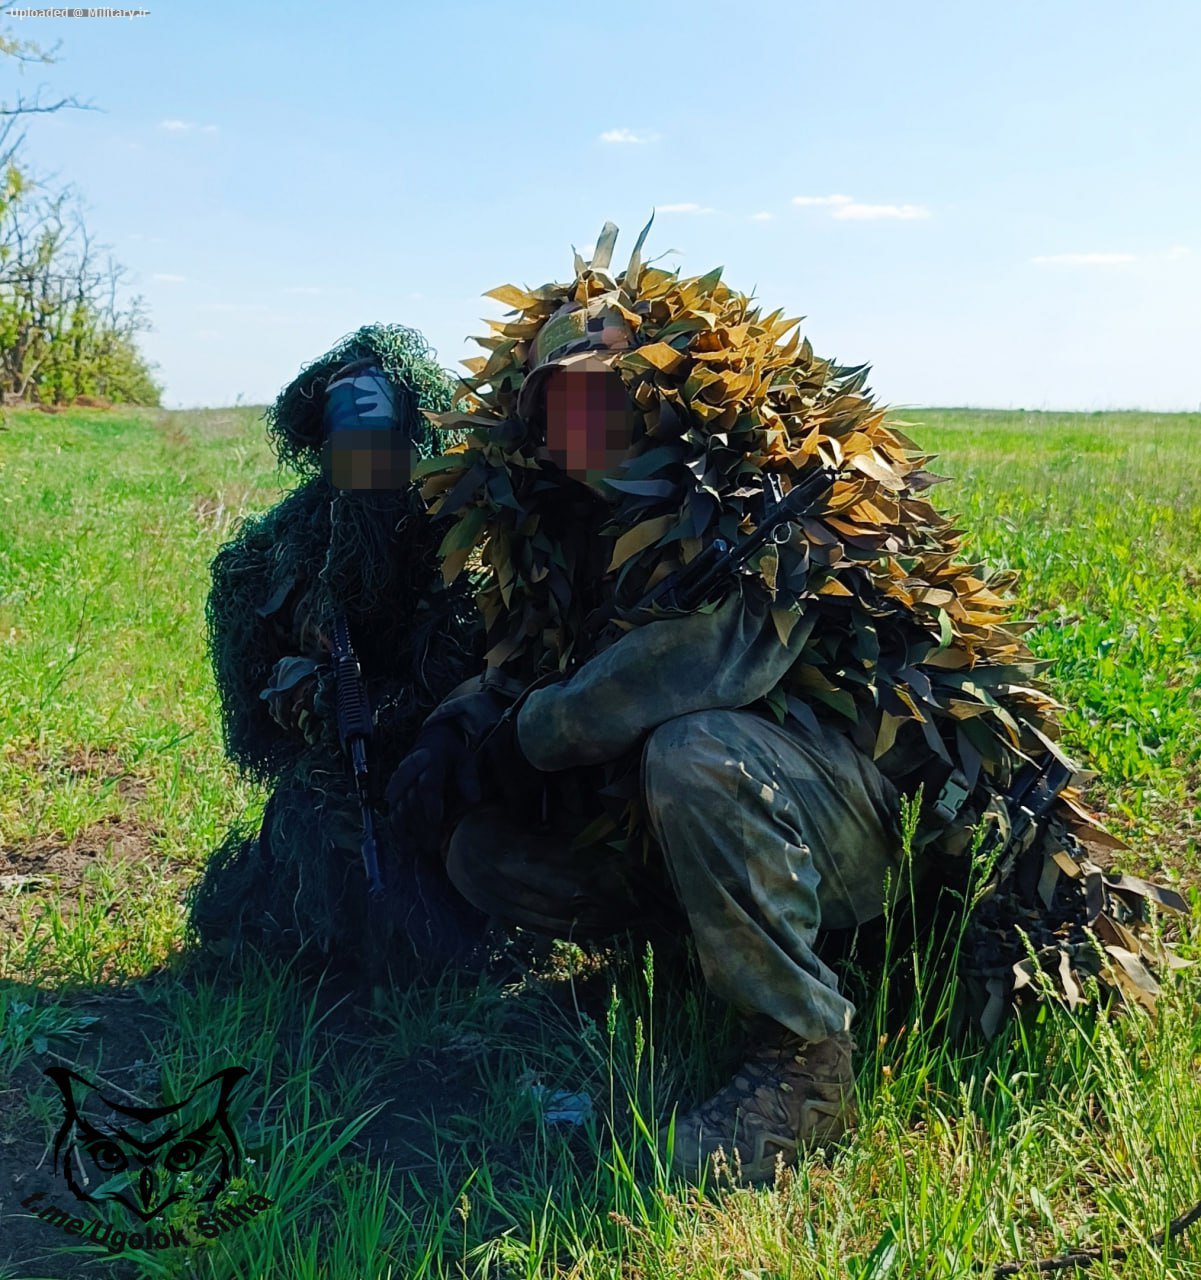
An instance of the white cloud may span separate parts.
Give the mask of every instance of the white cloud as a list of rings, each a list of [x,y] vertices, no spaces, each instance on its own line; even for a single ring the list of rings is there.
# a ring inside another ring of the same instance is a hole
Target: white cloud
[[[183,133],[197,131],[210,134],[218,133],[218,127],[210,124],[202,126],[195,123],[175,118],[160,121],[159,128],[165,131],[175,133]]]
[[[766,221],[774,219],[774,214],[768,211],[761,211],[749,216],[752,221]]]
[[[912,220],[929,218],[930,212],[926,207],[912,204],[871,204],[860,202],[846,194],[837,193],[823,196],[796,196],[791,200],[794,205],[808,207],[829,207],[832,216],[841,220]]]
[[[702,206],[694,202],[682,202],[669,204],[657,205],[654,210],[659,213],[704,214],[710,214],[715,212],[714,208]]]
[[[1125,264],[1136,261],[1136,256],[1128,253],[1114,252],[1086,252],[1084,253],[1069,253],[1037,256],[1031,259],[1033,263],[1043,265],[1097,265],[1104,266]]]
[[[1167,255],[1168,259],[1176,260],[1191,256],[1192,251],[1187,246],[1179,245],[1174,245],[1168,250]]]
[[[198,309],[225,314],[258,314],[268,311],[267,305],[259,302],[211,302],[199,304]]]
[[[847,205],[852,203],[852,197],[841,194],[834,194],[823,196],[794,196],[791,203],[800,206],[832,206]]]
[[[930,218],[930,212],[925,206],[910,204],[871,204],[851,202],[839,204],[833,211],[833,217],[842,220],[914,220]]]
[[[651,132],[640,132],[625,128],[614,128],[603,132],[598,136],[601,142],[611,144],[645,144],[658,140],[659,135]]]
[[[170,273],[154,273],[150,278],[157,282],[172,284],[180,284],[186,282],[186,277],[182,275]]]

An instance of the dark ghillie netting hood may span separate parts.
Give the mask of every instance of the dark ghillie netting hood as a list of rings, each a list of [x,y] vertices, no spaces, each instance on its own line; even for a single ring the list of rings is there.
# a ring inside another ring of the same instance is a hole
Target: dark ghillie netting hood
[[[321,672],[316,699],[322,730],[310,740],[277,722],[262,695],[280,661],[293,659],[323,668],[335,614],[345,613],[375,715],[370,764],[375,782],[381,789],[430,709],[480,665],[479,628],[469,580],[447,587],[440,572],[439,532],[430,521],[415,486],[403,491],[342,491],[319,472],[324,384],[341,365],[368,355],[378,360],[394,385],[417,452],[429,458],[435,439],[421,410],[444,410],[452,404],[453,382],[433,361],[421,335],[397,325],[362,328],[309,366],[285,389],[268,414],[269,430],[282,460],[296,467],[306,478],[267,512],[247,518],[214,558],[206,609],[209,651],[219,695],[225,751],[245,774],[276,789],[263,820],[268,840],[234,831],[214,856],[192,895],[192,921],[201,938],[216,944],[241,937],[294,950],[308,945],[352,959],[365,944],[365,885],[358,855],[357,804],[337,739],[332,682]],[[391,878],[411,883],[416,873],[392,852]]]
[[[425,458],[442,447],[431,431],[421,410],[447,410],[452,407],[454,379],[438,366],[425,339],[415,330],[396,324],[364,326],[344,338],[322,356],[305,367],[282,392],[266,413],[267,431],[280,463],[308,477],[320,472],[325,388],[333,375],[345,364],[370,357],[378,364],[398,392],[397,403],[400,425],[406,429],[418,453]]]
[[[225,752],[248,774],[267,784],[289,765],[295,749],[291,736],[273,720],[260,696],[279,657],[318,650],[320,635],[331,635],[334,613],[344,610],[369,683],[375,679],[376,704],[400,736],[411,730],[437,701],[472,649],[475,624],[467,585],[440,590],[438,538],[415,487],[402,491],[345,491],[335,488],[320,471],[325,386],[345,363],[368,357],[377,361],[395,388],[399,417],[419,457],[428,459],[442,443],[425,418],[424,411],[445,411],[453,404],[454,380],[438,367],[419,332],[396,324],[362,327],[305,367],[284,389],[266,414],[268,433],[282,462],[300,470],[305,481],[267,512],[248,518],[215,557],[206,608],[209,648],[220,699]]]
[[[982,878],[961,963],[992,1030],[1015,988],[1035,987],[1033,967],[1042,968],[1070,1005],[1081,999],[1089,973],[1130,1000],[1147,1002],[1156,990],[1141,926],[1147,898],[1182,909],[1179,896],[1128,877],[1104,875],[1091,859],[1091,851],[1115,845],[1069,785],[1029,845],[999,866],[972,865],[967,829],[977,823],[1007,825],[1001,800],[1024,765],[1059,759],[1057,708],[1021,635],[1032,625],[1012,618],[1012,573],[988,573],[961,558],[961,532],[928,501],[929,460],[870,397],[867,366],[845,367],[816,356],[794,319],[762,311],[722,281],[720,270],[689,278],[642,262],[643,231],[623,272],[609,270],[616,230],[607,224],[590,263],[576,255],[574,279],[530,289],[507,285],[488,294],[514,309],[478,342],[488,353],[467,363],[463,408],[430,416],[439,427],[468,435],[420,468],[434,512],[457,516],[442,544],[446,580],[452,583],[477,554],[488,575],[477,597],[486,624],[489,663],[526,681],[567,668],[595,645],[587,621],[598,605],[584,528],[532,425],[517,416],[518,396],[528,372],[531,343],[550,319],[583,307],[629,326],[635,343],[615,364],[641,417],[641,431],[595,526],[603,529],[603,588],[620,608],[697,554],[716,536],[731,540],[756,526],[769,473],[787,490],[822,464],[837,468],[839,478],[786,544],[763,551],[741,588],[767,594],[782,643],[801,627],[806,640],[801,656],[766,701],[775,716],[819,717],[841,728],[909,796],[921,788],[927,803],[918,842],[942,853],[946,882],[966,888],[971,872]],[[929,778],[962,777],[968,797],[950,826],[933,821]]]

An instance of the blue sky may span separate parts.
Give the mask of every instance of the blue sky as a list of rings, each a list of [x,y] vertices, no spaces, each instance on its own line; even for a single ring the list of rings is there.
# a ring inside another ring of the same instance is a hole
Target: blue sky
[[[615,261],[657,208],[648,249],[690,274],[724,264],[727,281],[799,316],[819,353],[874,365],[873,388],[889,404],[964,404],[1035,408],[1201,408],[1201,5],[1052,0],[1035,3],[678,3],[348,3],[146,0],[150,16],[133,19],[9,19],[14,34],[60,47],[58,64],[5,75],[2,92],[71,92],[101,109],[40,117],[29,126],[29,153],[39,170],[75,181],[90,207],[89,224],[128,268],[155,324],[144,340],[173,406],[265,401],[344,332],[376,319],[420,328],[448,367],[473,351],[464,340],[500,309],[478,295],[503,282],[535,284],[570,275],[571,245],[590,246],[607,217],[623,228]]]

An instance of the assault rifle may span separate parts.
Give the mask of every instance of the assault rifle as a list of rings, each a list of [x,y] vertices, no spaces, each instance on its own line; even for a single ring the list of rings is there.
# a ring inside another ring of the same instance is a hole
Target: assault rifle
[[[998,868],[998,879],[1003,881],[1010,873],[1018,857],[1027,846],[1031,830],[1047,815],[1058,796],[1071,781],[1074,772],[1059,756],[1049,751],[1041,764],[1027,763],[1018,773],[1004,799],[1010,822],[1008,839],[995,826],[986,844],[1003,842]]]
[[[350,761],[362,816],[362,855],[368,883],[369,898],[378,899],[383,894],[368,783],[367,743],[373,732],[372,715],[360,666],[350,640],[345,614],[340,612],[335,616],[332,656],[339,740]]]
[[[837,479],[837,469],[823,465],[816,468],[785,494],[777,475],[765,474],[764,507],[762,517],[754,532],[734,543],[716,537],[693,560],[652,587],[632,607],[620,609],[610,605],[588,618],[583,632],[584,648],[615,618],[627,620],[657,605],[690,613],[710,601],[766,544],[784,545],[794,536],[793,522],[803,518]],[[549,672],[526,687],[509,706],[488,736],[513,720],[532,692],[570,677],[580,660],[573,655],[565,670]]]
[[[688,611],[695,610],[707,602],[768,544],[783,545],[793,537],[793,523],[806,515],[833,484],[838,473],[833,467],[819,466],[784,494],[778,476],[769,473],[765,476],[764,513],[754,532],[734,543],[716,537],[693,560],[649,590],[628,613],[633,614],[660,604]]]

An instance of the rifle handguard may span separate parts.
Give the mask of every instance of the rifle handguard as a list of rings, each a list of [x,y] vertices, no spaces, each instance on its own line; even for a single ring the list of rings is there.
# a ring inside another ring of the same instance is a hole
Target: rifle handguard
[[[351,644],[345,614],[339,613],[334,620],[334,642],[332,661],[335,683],[338,729],[341,745],[350,757],[353,778],[359,799],[363,826],[362,853],[370,898],[379,899],[383,893],[369,794],[366,744],[373,732],[372,715],[357,657]]]
[[[373,730],[372,716],[358,660],[350,644],[345,617],[340,614],[335,623],[335,644],[332,658],[336,693],[336,705],[339,737],[344,749],[354,737],[370,737]]]
[[[807,514],[837,479],[837,469],[823,465],[812,470],[785,495],[776,476],[769,475],[766,482],[765,509],[758,525],[751,534],[733,544],[716,537],[691,561],[651,589],[630,609],[619,610],[615,616],[628,620],[657,605],[670,606],[688,612],[694,611],[708,602],[723,584],[734,577],[761,549],[770,544],[779,546],[789,542],[795,531],[795,522]]]

